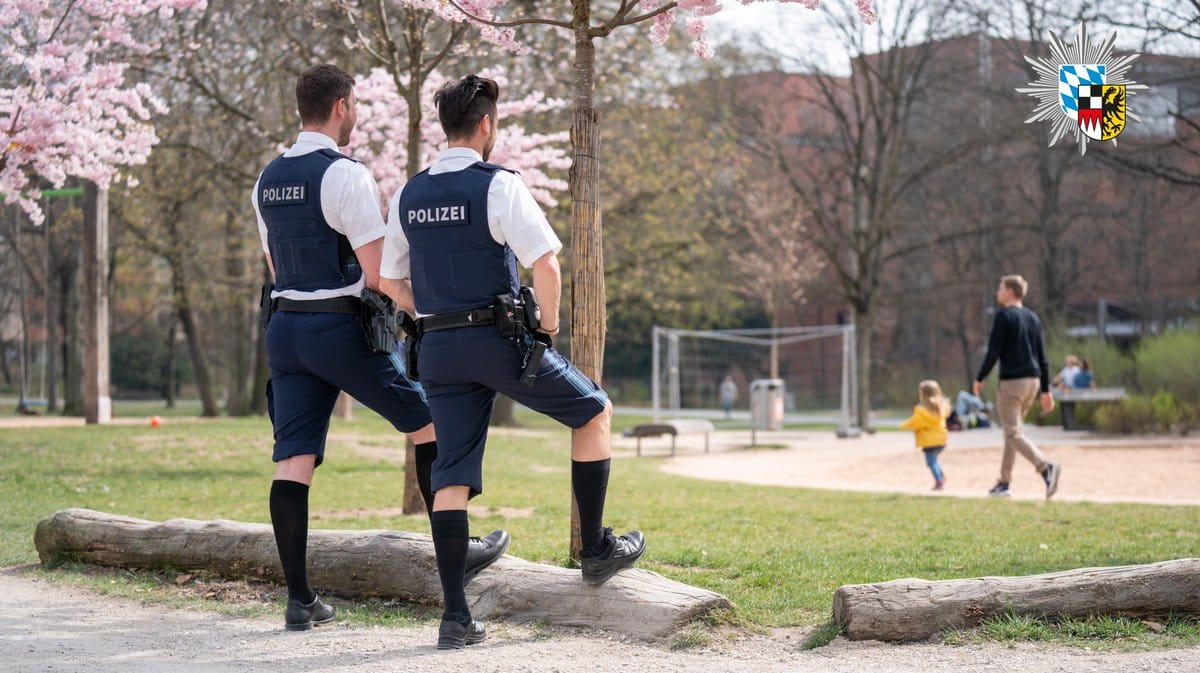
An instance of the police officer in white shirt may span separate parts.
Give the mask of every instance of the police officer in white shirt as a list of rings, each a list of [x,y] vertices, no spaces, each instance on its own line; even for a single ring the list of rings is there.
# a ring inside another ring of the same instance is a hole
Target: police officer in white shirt
[[[582,542],[582,576],[585,581],[599,584],[643,555],[646,541],[638,530],[618,536],[602,524],[611,453],[610,431],[611,405],[604,391],[550,346],[532,380],[522,383],[528,335],[508,330],[506,305],[519,294],[517,263],[532,269],[534,288],[544,322],[535,337],[545,345],[557,333],[561,282],[557,254],[562,246],[526,186],[516,174],[486,161],[496,140],[498,85],[493,80],[472,76],[445,85],[434,98],[449,145],[430,168],[413,177],[390,201],[380,285],[400,306],[417,314],[420,334],[418,368],[439,436],[439,451],[432,477],[435,498],[431,524],[445,604],[438,649],[455,649],[485,640],[485,628],[471,617],[463,589],[465,543],[469,534],[467,502],[482,491],[481,468],[489,421],[497,391],[572,428],[572,487],[578,504]]]
[[[315,468],[323,462],[330,417],[339,391],[343,390],[390,421],[401,432],[408,433],[417,446],[418,480],[429,511],[433,511],[429,473],[438,448],[423,390],[408,377],[398,353],[379,353],[369,349],[363,327],[360,296],[365,288],[377,289],[384,230],[376,182],[365,166],[336,152],[348,142],[356,121],[354,79],[333,65],[321,64],[304,71],[295,86],[302,129],[295,144],[265,168],[251,192],[263,247],[274,281],[266,342],[269,366],[268,407],[274,430],[273,460],[278,464],[270,494],[270,513],[289,597],[284,626],[289,630],[305,630],[334,619],[335,610],[320,600],[309,585],[306,561],[308,494]],[[472,576],[504,554],[509,535],[498,530],[484,539],[469,542],[468,571]]]

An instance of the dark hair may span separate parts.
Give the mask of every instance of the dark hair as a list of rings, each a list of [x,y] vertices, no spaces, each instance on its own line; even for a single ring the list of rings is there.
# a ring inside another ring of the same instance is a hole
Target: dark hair
[[[302,73],[296,83],[296,92],[297,108],[303,124],[323,124],[329,120],[334,105],[339,99],[348,98],[355,84],[354,78],[336,66],[329,64],[319,64],[309,68]]]
[[[494,80],[473,75],[469,75],[458,81],[445,84],[435,93],[434,104],[438,111],[439,120],[448,139],[462,139],[472,135],[476,126],[485,115],[490,115],[494,123],[496,119],[497,103],[499,96],[499,86]]]

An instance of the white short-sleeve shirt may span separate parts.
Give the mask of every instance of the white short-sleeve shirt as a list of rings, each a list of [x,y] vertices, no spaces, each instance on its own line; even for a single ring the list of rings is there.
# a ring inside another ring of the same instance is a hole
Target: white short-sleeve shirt
[[[331,164],[325,172],[321,185],[322,213],[330,227],[347,238],[352,248],[356,249],[385,236],[385,225],[379,206],[380,201],[377,183],[365,165],[349,159],[339,159]],[[356,283],[340,288],[309,291],[290,290],[273,292],[272,296],[301,300],[311,300],[342,296],[359,296],[365,285],[365,274]],[[295,157],[323,149],[338,150],[334,139],[320,132],[303,131],[298,134],[296,143],[284,153],[284,157]],[[250,194],[257,218],[262,248],[269,255],[268,234],[258,203],[258,180]]]
[[[549,252],[558,253],[562,245],[543,212],[520,177],[508,171],[497,171],[490,184],[487,198],[488,224],[492,238],[499,244],[509,246],[523,267],[530,268],[536,260]],[[400,222],[398,204],[403,186],[390,199],[381,268],[381,277],[393,279],[408,279],[411,273],[409,245]],[[429,170],[430,174],[462,171],[483,158],[471,148],[455,147],[443,150]]]

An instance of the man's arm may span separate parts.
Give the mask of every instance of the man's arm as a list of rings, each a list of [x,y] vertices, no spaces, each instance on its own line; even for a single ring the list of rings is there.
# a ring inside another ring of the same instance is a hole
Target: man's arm
[[[411,284],[408,279],[396,279],[380,277],[379,291],[393,300],[397,306],[405,311],[411,316],[415,316],[415,304]]]
[[[273,282],[276,276],[274,267],[272,259],[269,253],[264,253],[264,256],[270,273]]]
[[[976,377],[976,392],[977,396],[982,387],[981,383],[985,380],[998,360],[1003,345],[1005,324],[1003,320],[1003,313],[999,312],[994,317],[986,355],[983,363]]]
[[[561,272],[559,263],[555,252],[551,251],[546,253],[533,262],[532,269],[534,292],[540,308],[541,316],[541,325],[540,330],[553,336],[559,332],[559,312],[561,289]]]
[[[1050,413],[1054,408],[1055,403],[1052,395],[1049,391],[1049,365],[1045,353],[1045,344],[1044,337],[1040,323],[1036,339],[1036,354],[1040,371],[1041,407],[1044,415]]]
[[[984,381],[998,360],[1003,345],[1005,325],[1002,312],[997,312],[994,317],[986,355],[972,388],[975,395],[981,395],[984,387]]]
[[[384,238],[380,237],[354,249],[354,251],[364,275],[366,286],[380,292],[380,266],[384,242]]]
[[[1040,371],[1040,389],[1042,393],[1049,393],[1049,366],[1045,351],[1045,341],[1040,324],[1036,340],[1036,349],[1035,354]]]

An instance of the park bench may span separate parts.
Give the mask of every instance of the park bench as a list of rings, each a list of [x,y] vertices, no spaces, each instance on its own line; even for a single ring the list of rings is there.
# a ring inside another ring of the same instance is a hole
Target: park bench
[[[1064,391],[1055,391],[1054,396],[1061,405],[1062,426],[1064,430],[1077,430],[1081,429],[1077,421],[1076,412],[1076,405],[1082,403],[1098,403],[1120,401],[1126,399],[1128,395],[1123,387],[1113,387],[1109,388],[1098,388],[1068,389]]]
[[[671,435],[671,457],[675,456],[676,450],[676,437],[681,434],[703,434],[705,439],[705,453],[709,452],[709,435],[715,428],[710,421],[702,419],[675,419],[657,423],[637,425],[625,431],[624,436],[637,438],[637,455],[641,456],[641,438]]]

